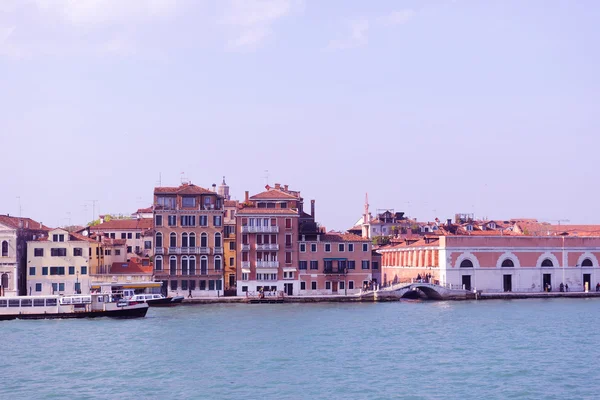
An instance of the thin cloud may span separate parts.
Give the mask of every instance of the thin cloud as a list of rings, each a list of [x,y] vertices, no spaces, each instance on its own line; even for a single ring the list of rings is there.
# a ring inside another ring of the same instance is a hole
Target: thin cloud
[[[404,24],[410,20],[416,15],[415,11],[410,9],[405,9],[407,10],[394,11],[387,15],[380,18],[381,23],[387,26]]]

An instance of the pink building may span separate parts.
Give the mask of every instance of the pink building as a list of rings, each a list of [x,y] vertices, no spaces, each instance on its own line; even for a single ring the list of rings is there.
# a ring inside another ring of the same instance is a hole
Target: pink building
[[[600,236],[576,236],[575,232],[569,233],[564,227],[559,234],[544,236],[528,236],[517,233],[482,232],[478,234],[429,237],[415,241],[410,241],[379,249],[382,256],[382,278],[385,283],[406,282],[417,277],[431,274],[433,279],[441,284],[480,290],[487,292],[511,291],[516,292],[538,292],[550,289],[555,291],[559,289],[561,283],[569,286],[570,291],[584,291],[586,286],[595,290],[596,283],[600,282],[600,274],[598,260],[600,256]]]
[[[299,295],[348,294],[356,294],[363,288],[372,284],[374,279],[373,272],[378,271],[378,265],[372,265],[372,245],[370,240],[351,233],[337,233],[333,232],[327,233],[314,232],[302,234],[298,243],[299,255]]]

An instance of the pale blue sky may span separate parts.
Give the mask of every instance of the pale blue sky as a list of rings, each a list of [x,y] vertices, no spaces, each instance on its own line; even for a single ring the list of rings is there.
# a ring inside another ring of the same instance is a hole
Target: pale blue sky
[[[194,183],[208,188],[225,174],[234,196],[241,199],[245,190],[259,193],[265,184],[264,171],[268,169],[271,183],[280,182],[301,191],[306,200],[317,199],[317,219],[331,229],[348,229],[362,213],[365,191],[373,208],[396,208],[422,220],[445,219],[460,211],[493,218],[530,217],[545,219],[570,219],[572,223],[600,223],[597,213],[600,85],[600,2],[591,1],[344,1],[288,0],[257,1],[131,0],[0,0],[0,141],[2,173],[0,212],[17,214],[20,195],[23,214],[53,226],[69,222],[82,223],[91,220],[91,199],[97,200],[97,213],[128,213],[151,204],[153,189],[161,172],[163,185],[178,185],[182,172]]]

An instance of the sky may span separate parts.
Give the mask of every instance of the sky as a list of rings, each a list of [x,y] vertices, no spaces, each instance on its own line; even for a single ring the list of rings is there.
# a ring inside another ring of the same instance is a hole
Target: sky
[[[178,186],[183,178],[205,188],[226,178],[234,198],[263,191],[265,184],[281,183],[300,191],[306,203],[315,198],[317,220],[328,229],[349,229],[362,213],[367,192],[371,209],[393,209],[424,221],[452,218],[455,213],[473,213],[476,217],[494,219],[526,217],[574,223],[600,223],[596,201],[600,194],[597,156],[600,145],[600,2],[593,1],[447,0],[396,1],[304,0],[0,0],[0,213],[28,216],[51,226],[86,223],[100,213],[129,213],[151,204],[154,186]]]

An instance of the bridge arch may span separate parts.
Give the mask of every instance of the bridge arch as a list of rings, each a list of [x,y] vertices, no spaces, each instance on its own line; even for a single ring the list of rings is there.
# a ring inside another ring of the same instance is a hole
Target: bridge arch
[[[422,292],[428,299],[433,300],[443,300],[443,296],[434,288],[430,285],[424,284],[414,284],[400,297],[406,299],[417,299],[421,297],[419,292]]]

